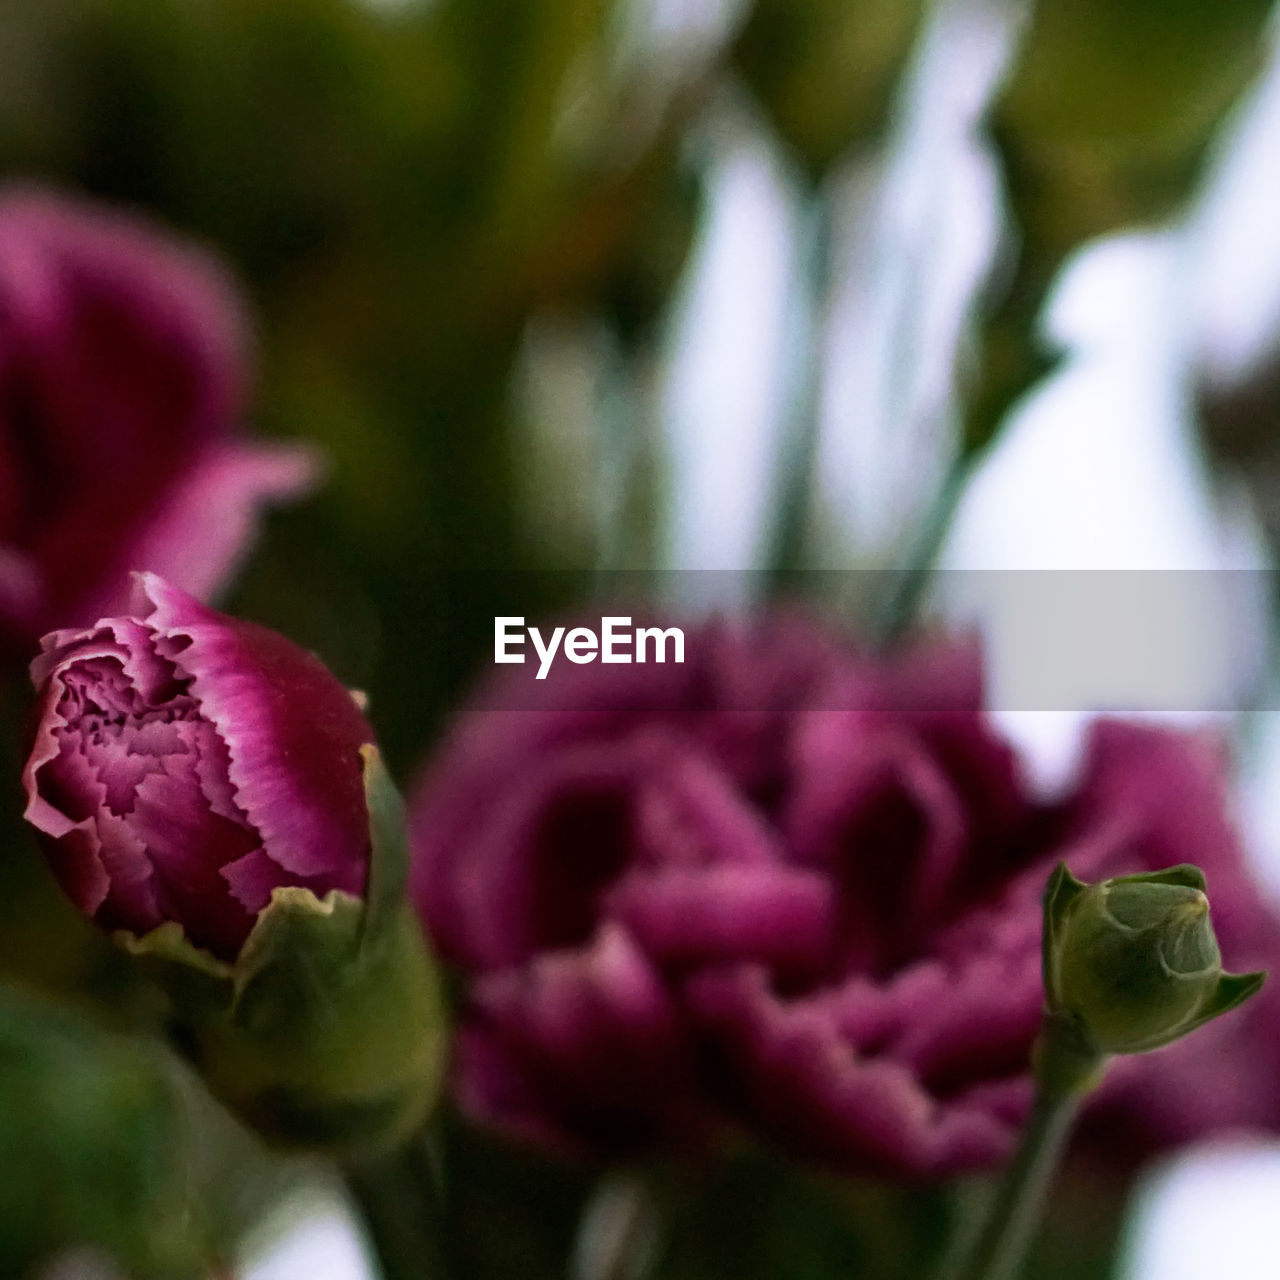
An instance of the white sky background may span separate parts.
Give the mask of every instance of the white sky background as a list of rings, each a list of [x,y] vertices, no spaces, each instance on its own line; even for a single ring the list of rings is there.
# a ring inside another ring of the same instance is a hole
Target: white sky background
[[[337,1187],[318,1183],[270,1217],[255,1238],[246,1243],[244,1259],[236,1276],[242,1280],[376,1280],[376,1272],[353,1211]]]
[[[1209,490],[1191,430],[1182,368],[1193,351],[1221,376],[1237,374],[1280,329],[1280,67],[1274,66],[1239,118],[1210,185],[1185,226],[1159,233],[1119,236],[1084,250],[1062,279],[1045,323],[1074,353],[1066,368],[1019,409],[967,495],[943,557],[947,569],[1075,568],[1210,569],[1264,564],[1247,508]],[[853,164],[841,180],[847,215],[839,222],[821,418],[819,502],[855,557],[841,565],[885,563],[937,471],[953,345],[965,298],[990,259],[996,224],[994,175],[972,126],[1003,51],[999,30],[977,2],[947,3],[907,92],[885,181],[869,196],[878,161]],[[663,408],[670,488],[664,564],[679,568],[744,569],[759,564],[780,445],[789,327],[794,321],[799,206],[782,162],[758,122],[742,104],[727,103],[702,141],[714,157],[709,216],[670,331]],[[1274,1280],[1280,1248],[1280,1144],[1185,1155],[1153,1179],[1130,1227],[1127,1280]],[[369,1267],[340,1200],[318,1201],[245,1271],[245,1280],[365,1280]],[[1263,716],[1243,803],[1247,830],[1264,878],[1280,898],[1280,713]],[[1019,711],[1002,716],[1047,784],[1070,766],[1079,716]],[[730,7],[717,0],[648,0],[657,36],[677,44],[716,30]],[[1194,653],[1214,659],[1199,673],[1207,701],[1228,699],[1241,660],[1236,640],[1215,634],[1213,617]],[[927,354],[908,379],[887,373],[890,341]],[[1002,634],[989,634],[999,687]],[[1116,691],[1098,687],[1093,700],[1103,706]]]

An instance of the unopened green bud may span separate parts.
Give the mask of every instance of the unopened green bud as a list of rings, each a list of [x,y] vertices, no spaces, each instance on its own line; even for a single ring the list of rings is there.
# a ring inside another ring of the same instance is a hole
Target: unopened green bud
[[[807,176],[816,183],[847,150],[874,137],[886,127],[894,105],[894,88],[905,67],[928,8],[921,0],[861,0],[855,4],[831,4],[823,0],[756,0],[734,44],[734,60],[781,139],[790,146]]]
[[[1047,1015],[1060,1026],[1071,1025],[1081,1046],[1099,1055],[1146,1052],[1169,1044],[1244,1001],[1261,987],[1265,973],[1224,974],[1201,870],[1190,865],[1087,884],[1077,881],[1061,863],[1050,878],[1045,897],[1044,976]]]
[[[1077,4],[1035,4],[1013,65],[993,109],[993,124],[1004,151],[1012,204],[1030,251],[1051,256],[1055,264],[1080,242],[1128,224],[1167,218],[1193,191],[1205,152],[1231,107],[1265,64],[1270,0],[1221,0],[1217,3],[1135,4],[1128,0],[1078,0]]]

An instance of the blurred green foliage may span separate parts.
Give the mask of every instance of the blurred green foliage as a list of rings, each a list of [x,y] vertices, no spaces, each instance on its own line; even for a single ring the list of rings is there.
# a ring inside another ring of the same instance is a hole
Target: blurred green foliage
[[[195,1207],[186,1134],[173,1080],[155,1054],[126,1039],[97,1031],[90,1020],[0,988],[0,1168],[0,1254],[6,1275],[19,1277],[64,1246],[101,1250],[137,1280],[178,1280],[205,1275],[212,1261],[210,1242],[192,1216]]]
[[[1158,6],[1133,4],[1126,0],[1080,0],[1072,5],[1035,4],[991,116],[1016,243],[1014,268],[1001,279],[983,326],[965,417],[965,447],[973,454],[990,442],[1012,403],[1052,367],[1055,356],[1040,345],[1037,320],[1050,286],[1069,254],[1090,239],[1135,225],[1152,224],[1176,214],[1195,190],[1210,146],[1230,110],[1262,66],[1271,0],[1234,0],[1212,5],[1183,0]]]
[[[327,489],[308,509],[281,515],[233,604],[299,638],[372,696],[374,717],[392,763],[402,768],[424,750],[436,718],[467,672],[443,667],[444,634],[468,619],[504,612],[500,584],[470,570],[535,568],[543,558],[519,520],[520,457],[515,445],[509,374],[530,315],[550,307],[597,313],[630,345],[645,342],[684,261],[694,228],[697,193],[679,153],[684,124],[700,100],[697,85],[677,84],[649,110],[644,67],[621,64],[613,51],[621,7],[610,0],[447,2],[384,13],[340,0],[42,0],[8,7],[0,49],[0,172],[33,175],[142,207],[215,245],[250,288],[263,347],[253,417],[270,432],[318,439],[332,461]]]
[[[1183,0],[1158,6],[1130,5],[1119,0],[1083,0],[1070,6],[1045,4],[1033,7],[1023,44],[993,116],[1006,170],[1012,209],[1021,230],[1024,254],[1056,262],[1082,241],[1133,224],[1151,223],[1174,213],[1190,194],[1205,152],[1223,120],[1265,61],[1264,28],[1273,6],[1269,0],[1234,0],[1212,5]]]

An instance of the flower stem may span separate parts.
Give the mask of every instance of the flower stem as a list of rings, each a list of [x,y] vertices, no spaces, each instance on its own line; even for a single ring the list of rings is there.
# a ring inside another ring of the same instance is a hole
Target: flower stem
[[[775,504],[775,516],[767,550],[763,592],[766,599],[776,598],[803,568],[806,555],[819,441],[824,340],[831,300],[833,261],[833,214],[830,194],[820,190],[811,195],[804,232],[803,297],[803,339],[794,343],[790,418],[784,440],[784,452],[779,464],[780,487]]]
[[[443,1229],[443,1207],[437,1178],[424,1137],[420,1136],[410,1144],[390,1154],[369,1161],[350,1164],[344,1169],[347,1185],[359,1211],[365,1231],[376,1256],[382,1280],[446,1280],[449,1275]]]
[[[980,1233],[953,1274],[952,1280],[1009,1280],[1016,1275],[1041,1218],[1045,1195],[1081,1103],[1101,1078],[1107,1059],[1093,1048],[1073,1019],[1046,1012],[1033,1054],[1036,1095],[1017,1151],[1004,1176]]]
[[[888,649],[901,640],[917,621],[919,612],[931,585],[943,547],[973,468],[973,460],[964,454],[954,460],[945,475],[927,511],[905,564],[901,569],[885,571],[887,590],[872,621],[873,640],[878,648]]]
[[[1039,1090],[1017,1154],[1007,1170],[978,1240],[962,1269],[956,1273],[956,1280],[1010,1280],[1016,1273],[1040,1219],[1044,1197],[1080,1103],[1079,1096],[1051,1096]]]

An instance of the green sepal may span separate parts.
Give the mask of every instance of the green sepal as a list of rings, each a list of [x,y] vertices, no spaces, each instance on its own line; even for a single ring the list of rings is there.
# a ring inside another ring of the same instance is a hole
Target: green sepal
[[[1223,974],[1216,989],[1196,1017],[1187,1027],[1184,1033],[1194,1030],[1217,1017],[1237,1007],[1256,994],[1266,982],[1267,974],[1263,970],[1244,974]]]
[[[1203,872],[1199,867],[1192,864],[1180,864],[1160,871],[1140,873],[1110,879],[1106,883],[1112,886],[1126,884],[1147,883],[1175,885],[1207,892],[1207,882]]]
[[[321,898],[301,887],[277,887],[232,964],[193,945],[172,921],[141,937],[119,932],[117,940],[167,993],[172,1039],[203,1075],[212,1092],[274,1144],[361,1155],[393,1144],[423,1120],[439,1093],[445,1054],[445,1007],[434,963],[405,893],[408,860],[403,804],[374,747],[361,749],[372,845],[366,896],[363,900],[335,890]]]
[[[276,889],[235,966],[234,1000],[222,1018],[198,1022],[189,1051],[213,1091],[269,1139],[287,1146],[315,1147],[339,1154],[361,1153],[393,1144],[422,1122],[438,1093],[444,1061],[444,1009],[436,974],[415,916],[403,900],[376,930],[367,928],[364,903],[336,890],[321,900],[302,888]]]
[[[174,1009],[183,1011],[183,1017],[194,1017],[199,1010],[202,1015],[220,1016],[233,1003],[235,984],[233,966],[191,943],[177,922],[168,922],[140,937],[124,931],[114,933],[115,941],[134,958],[140,970],[166,993]]]
[[[403,900],[410,859],[407,836],[404,802],[383,764],[380,753],[374,745],[368,744],[360,748],[371,843],[370,865],[365,896],[366,908],[365,932],[376,933]]]
[[[1065,862],[1059,862],[1049,878],[1044,895],[1044,915],[1042,933],[1042,968],[1047,1004],[1052,1008],[1058,1001],[1057,958],[1060,939],[1071,903],[1088,887],[1072,875]]]

